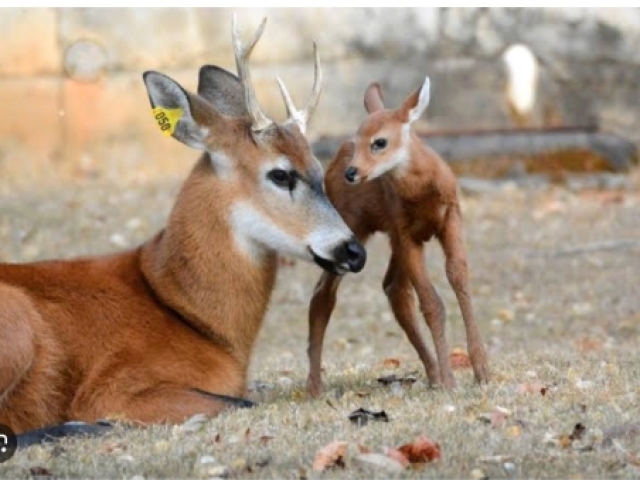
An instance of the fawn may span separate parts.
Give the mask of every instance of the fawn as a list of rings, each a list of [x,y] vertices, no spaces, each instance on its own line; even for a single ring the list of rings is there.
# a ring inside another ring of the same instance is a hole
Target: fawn
[[[430,384],[451,388],[455,386],[455,379],[451,370],[445,328],[445,308],[428,277],[423,254],[424,243],[435,236],[442,246],[446,260],[446,274],[459,302],[466,329],[469,354],[476,380],[481,383],[487,380],[489,372],[485,350],[474,318],[468,284],[468,269],[462,234],[462,217],[457,195],[457,182],[449,166],[411,130],[412,123],[420,117],[429,103],[430,83],[428,76],[421,87],[409,95],[397,110],[385,109],[380,84],[372,83],[365,92],[364,103],[368,116],[359,127],[353,139],[344,142],[327,168],[325,178],[327,195],[359,240],[364,243],[374,232],[386,232],[391,246],[391,256],[383,282],[383,288],[396,319],[415,348],[424,366]],[[341,277],[325,271],[316,285],[309,307],[309,340],[308,351],[310,367],[307,383],[308,392],[315,397],[322,392],[321,357],[324,336],[334,306]],[[414,290],[417,295],[420,308],[434,340],[437,362],[423,341],[414,312],[415,305]]]
[[[274,286],[279,253],[314,262],[336,275],[362,270],[367,253],[329,201],[323,189],[323,172],[303,133],[319,101],[322,77],[315,44],[315,81],[310,99],[303,111],[296,110],[283,84],[279,82],[291,117],[278,125],[259,108],[250,77],[248,60],[263,31],[266,17],[248,45],[241,44],[234,16],[233,43],[239,77],[215,65],[200,68],[198,94],[191,93],[169,77],[151,70],[142,75],[156,120],[163,132],[203,153],[183,185],[164,228],[147,242],[132,250],[99,257],[0,265],[0,422],[19,432],[73,419],[88,421],[111,417],[144,423],[178,422],[198,412],[214,416],[230,405],[242,404],[250,356]]]

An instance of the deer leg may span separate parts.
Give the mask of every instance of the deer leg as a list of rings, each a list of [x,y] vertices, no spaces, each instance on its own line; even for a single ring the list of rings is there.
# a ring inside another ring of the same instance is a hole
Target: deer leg
[[[407,245],[403,245],[404,257],[403,266],[407,271],[411,282],[418,296],[420,309],[431,332],[434,344],[443,386],[451,389],[457,385],[450,365],[448,344],[446,339],[445,322],[446,318],[444,305],[428,277],[423,252],[423,244],[412,242]]]
[[[488,381],[489,371],[487,356],[480,332],[477,326],[473,312],[472,303],[468,287],[468,268],[465,248],[462,237],[462,220],[459,210],[451,210],[448,217],[440,239],[446,259],[446,272],[448,280],[456,295],[458,301],[465,326],[469,356],[476,381],[482,383]]]
[[[423,340],[415,314],[415,298],[411,283],[407,275],[400,268],[396,257],[393,253],[382,285],[396,319],[417,352],[424,366],[430,385],[434,387],[441,384],[441,378],[436,361]]]
[[[337,290],[341,281],[341,277],[324,272],[316,285],[310,304],[308,322],[309,320],[309,333],[308,354],[310,367],[307,382],[307,389],[310,394],[315,397],[319,396],[322,392],[323,388],[321,374],[321,360],[324,337],[330,318],[336,302]]]
[[[241,403],[242,399],[213,394],[197,389],[169,383],[161,383],[134,393],[126,392],[108,392],[109,386],[97,391],[93,391],[90,397],[80,395],[76,397],[70,409],[70,419],[91,422],[101,419],[110,418],[146,424],[155,423],[173,424],[182,422],[195,414],[203,414],[213,417],[217,415],[227,408],[249,406],[252,402]]]
[[[56,343],[29,297],[16,288],[0,285],[0,303],[2,307],[0,314],[0,423],[7,425],[17,433],[42,424],[52,423],[63,420],[62,397],[58,388],[62,380],[60,361],[60,348]]]

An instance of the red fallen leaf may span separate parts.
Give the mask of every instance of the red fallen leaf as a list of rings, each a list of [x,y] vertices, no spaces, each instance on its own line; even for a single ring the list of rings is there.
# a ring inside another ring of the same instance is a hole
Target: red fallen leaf
[[[312,465],[313,470],[320,472],[325,470],[326,468],[334,466],[345,467],[344,458],[347,448],[347,442],[341,441],[335,441],[326,445],[320,449],[317,452]]]
[[[399,447],[398,446],[398,451],[404,455],[410,463],[427,463],[438,460],[441,456],[440,446],[436,443],[429,439],[425,435],[421,435],[413,441]]]
[[[400,359],[394,358],[385,358],[383,362],[383,367],[388,368],[396,368],[400,367],[401,363]]]
[[[453,370],[460,369],[471,368],[471,364],[469,358],[467,354],[463,352],[452,352],[449,356],[451,366]]]
[[[273,439],[275,437],[268,435],[263,435],[259,437],[259,441],[262,443],[266,443]]]
[[[581,353],[585,353],[601,349],[602,342],[597,339],[583,337],[578,339],[576,343],[577,348]]]
[[[383,453],[390,458],[400,463],[405,468],[410,465],[410,462],[406,456],[396,448],[386,447]]]

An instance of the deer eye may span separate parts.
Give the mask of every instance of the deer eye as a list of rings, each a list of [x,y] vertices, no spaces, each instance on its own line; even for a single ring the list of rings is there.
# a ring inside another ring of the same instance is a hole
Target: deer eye
[[[383,138],[377,138],[372,142],[371,146],[371,150],[372,152],[376,152],[384,149],[387,145],[387,139]]]
[[[289,172],[282,169],[273,169],[267,173],[267,178],[280,188],[286,188],[291,191],[295,188],[296,180],[297,176],[295,171]]]

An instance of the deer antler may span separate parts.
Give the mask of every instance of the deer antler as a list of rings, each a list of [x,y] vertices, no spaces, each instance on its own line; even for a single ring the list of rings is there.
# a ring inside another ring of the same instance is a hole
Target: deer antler
[[[257,101],[254,89],[251,82],[250,71],[248,67],[248,61],[253,49],[263,33],[267,18],[265,17],[256,32],[252,41],[243,47],[238,31],[236,16],[234,12],[232,22],[232,39],[236,62],[237,69],[240,80],[244,88],[245,103],[249,114],[252,120],[252,130],[255,132],[262,131],[274,123],[268,118],[261,109]]]
[[[303,110],[299,111],[296,108],[284,84],[278,76],[277,81],[281,92],[284,99],[289,120],[297,124],[302,132],[305,133],[307,124],[316,109],[320,96],[322,88],[322,73],[317,45],[314,41],[314,82],[311,95],[307,104]]]

